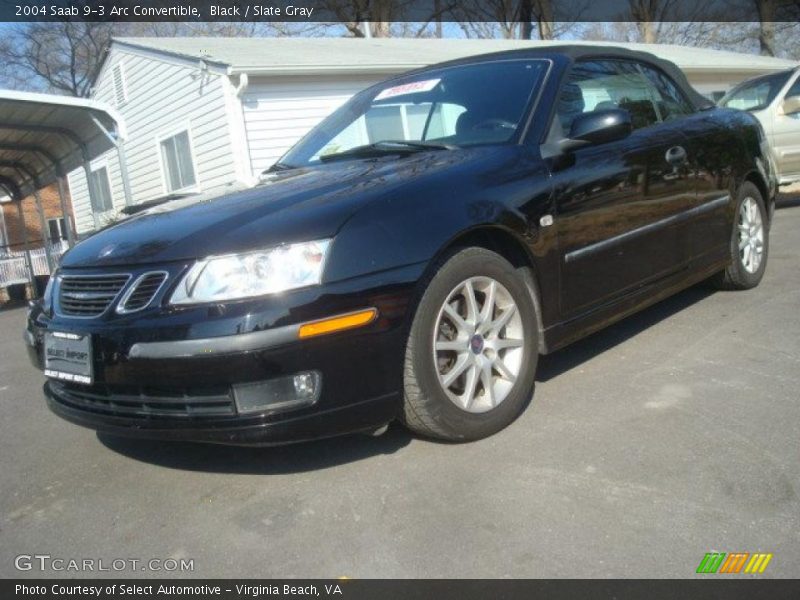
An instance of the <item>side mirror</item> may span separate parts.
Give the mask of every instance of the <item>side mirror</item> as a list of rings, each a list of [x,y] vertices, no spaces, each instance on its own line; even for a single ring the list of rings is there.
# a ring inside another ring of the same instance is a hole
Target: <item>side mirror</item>
[[[784,99],[780,106],[782,114],[787,116],[797,114],[795,113],[800,113],[800,96],[795,96]]]
[[[561,140],[542,145],[542,154],[544,158],[562,155],[591,144],[603,144],[628,137],[633,129],[633,124],[631,120],[631,113],[621,108],[610,108],[581,114],[576,117],[569,130],[569,136]]]
[[[593,111],[582,114],[575,118],[570,129],[569,138],[593,144],[599,144],[622,139],[628,136],[633,131],[631,116],[627,110],[616,108]]]
[[[633,129],[630,113],[623,109],[616,108],[610,109],[596,110],[578,115],[574,120],[571,126],[568,138],[561,141],[562,150],[566,151],[589,144],[600,144],[622,139],[628,136]]]

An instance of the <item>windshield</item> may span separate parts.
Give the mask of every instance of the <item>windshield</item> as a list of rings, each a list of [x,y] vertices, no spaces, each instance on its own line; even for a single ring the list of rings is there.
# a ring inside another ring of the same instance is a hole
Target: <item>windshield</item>
[[[343,158],[356,158],[378,154],[412,152],[484,144],[504,143],[510,141],[521,128],[526,109],[546,70],[547,61],[524,59],[492,62],[444,68],[395,79],[372,87],[358,94],[312,130],[277,163],[275,167],[294,167]]]
[[[768,106],[787,82],[792,72],[788,71],[760,78],[747,82],[736,88],[720,100],[720,106],[748,111],[762,110]]]

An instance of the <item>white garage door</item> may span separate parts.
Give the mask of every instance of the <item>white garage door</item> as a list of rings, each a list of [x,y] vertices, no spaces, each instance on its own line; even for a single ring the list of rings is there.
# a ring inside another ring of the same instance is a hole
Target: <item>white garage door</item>
[[[252,84],[247,90],[243,98],[244,118],[253,173],[257,175],[270,166],[298,140],[323,118],[340,106],[355,93],[385,77],[366,79],[290,79],[286,78],[265,83]]]

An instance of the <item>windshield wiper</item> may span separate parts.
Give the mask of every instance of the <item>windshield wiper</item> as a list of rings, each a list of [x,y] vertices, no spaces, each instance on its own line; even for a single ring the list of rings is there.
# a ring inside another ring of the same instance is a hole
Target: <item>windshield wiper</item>
[[[278,161],[272,165],[266,170],[262,174],[264,174],[294,169],[297,167]]]
[[[458,148],[454,145],[441,143],[421,141],[386,140],[356,147],[337,153],[319,156],[320,161],[324,162],[352,158],[357,158],[397,154],[406,154],[434,150],[452,150]]]

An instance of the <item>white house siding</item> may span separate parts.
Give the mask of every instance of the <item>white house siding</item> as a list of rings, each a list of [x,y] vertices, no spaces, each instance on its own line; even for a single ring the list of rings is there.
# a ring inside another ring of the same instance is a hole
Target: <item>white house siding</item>
[[[359,91],[387,77],[378,75],[366,78],[356,78],[352,76],[324,77],[277,77],[266,79],[251,79],[251,83],[243,96],[243,112],[252,172],[257,175],[270,166],[315,125]]]
[[[204,191],[227,184],[236,179],[235,154],[232,147],[227,115],[225,86],[231,86],[226,77],[202,70],[197,66],[166,59],[158,59],[132,53],[116,48],[111,53],[97,84],[95,98],[116,107],[124,118],[127,130],[126,155],[132,203],[138,203],[167,194],[158,139],[176,133],[188,127],[198,189]],[[83,233],[95,228],[83,170],[70,173],[69,180],[78,232]],[[117,154],[113,151],[93,162],[93,167],[107,165],[110,179],[115,211],[124,207],[125,201]],[[115,100],[112,72],[114,65],[122,61],[128,100],[119,107]],[[100,216],[100,225],[107,216]]]
[[[82,171],[74,171],[68,174],[68,185],[73,209],[75,224],[78,234],[84,233],[92,230],[94,223],[90,206],[86,181]]]
[[[686,72],[687,78],[691,85],[700,93],[712,99],[715,94],[724,93],[745,80],[763,73],[755,73],[751,71],[734,71],[728,70],[726,71],[713,72],[707,71],[694,71]]]

